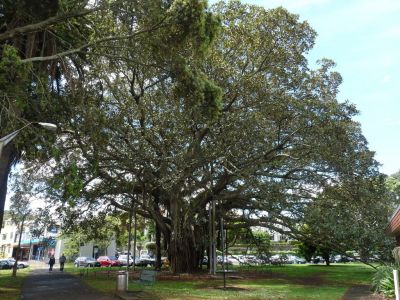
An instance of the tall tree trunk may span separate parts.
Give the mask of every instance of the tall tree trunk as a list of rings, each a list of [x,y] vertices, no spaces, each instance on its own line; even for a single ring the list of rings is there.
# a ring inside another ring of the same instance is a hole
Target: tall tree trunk
[[[323,253],[322,257],[325,261],[327,267],[328,266],[330,265],[330,252],[326,252],[328,253]]]
[[[181,233],[174,234],[175,232],[172,233],[171,248],[171,268],[174,273],[192,273],[198,270],[198,256],[195,247],[191,241],[192,239],[190,234],[186,230],[182,230]]]
[[[330,266],[330,259],[328,258],[329,259],[325,259],[326,265],[326,266]]]
[[[176,201],[171,201],[171,213],[172,227],[170,248],[171,260],[171,268],[174,273],[190,273],[194,272],[198,270],[198,257],[195,245],[194,244],[194,234],[189,222],[184,228],[183,224],[185,224],[183,217],[184,215],[181,210],[183,208],[178,206],[178,201],[174,200]]]
[[[3,148],[1,152],[0,163],[0,233],[2,227],[3,221],[5,201],[6,201],[7,190],[8,176],[10,172],[11,168],[11,166],[16,156],[15,149],[13,145],[9,144]]]

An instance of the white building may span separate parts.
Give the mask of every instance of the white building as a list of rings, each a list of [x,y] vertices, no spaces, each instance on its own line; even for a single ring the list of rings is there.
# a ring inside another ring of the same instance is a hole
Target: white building
[[[82,242],[80,246],[79,252],[79,256],[83,256],[92,257],[96,258],[103,255],[110,256],[114,256],[117,252],[116,242],[113,238],[109,243],[107,247],[103,248],[99,247],[96,243],[92,242]]]
[[[2,230],[1,228],[0,243],[0,258],[5,258],[12,257],[13,251],[14,246],[17,245],[19,236],[17,227],[10,221],[12,220],[4,220]]]
[[[3,226],[1,230],[0,241],[0,258],[18,257],[18,259],[27,260],[31,259],[42,260],[52,255],[59,257],[61,248],[57,246],[58,227],[54,227],[46,229],[42,237],[38,238],[31,236],[29,228],[29,222],[25,222],[23,232],[21,238],[21,248],[19,252],[17,251],[20,235],[18,226],[12,222],[10,218],[6,218],[3,222]]]

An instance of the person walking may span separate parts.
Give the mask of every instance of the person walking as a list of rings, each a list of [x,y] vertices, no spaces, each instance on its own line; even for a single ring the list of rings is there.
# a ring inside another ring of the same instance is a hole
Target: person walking
[[[63,271],[64,270],[64,266],[66,259],[66,258],[63,253],[62,255],[59,259],[60,267],[60,271]]]
[[[52,255],[49,260],[49,264],[50,268],[49,266],[49,271],[52,271],[53,269],[53,265],[55,264],[55,260],[54,255]]]

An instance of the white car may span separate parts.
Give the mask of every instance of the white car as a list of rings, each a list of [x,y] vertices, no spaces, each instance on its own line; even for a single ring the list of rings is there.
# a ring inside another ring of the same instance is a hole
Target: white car
[[[19,268],[25,268],[29,267],[29,265],[27,261],[18,261],[17,266]],[[15,264],[15,259],[13,258],[8,258],[10,259],[6,259],[13,265]]]
[[[288,263],[297,264],[305,264],[306,262],[307,261],[303,258],[297,257],[299,256],[292,255],[288,255]]]
[[[245,261],[245,263],[250,264],[260,264],[260,260],[257,259],[256,256],[252,255],[248,255],[244,257]]]
[[[128,262],[128,255],[126,255],[122,254],[124,255],[119,255],[118,260],[122,265],[126,266]],[[134,259],[132,255],[129,255],[129,266],[132,266],[133,264]],[[140,258],[136,257],[135,265],[138,265],[139,263],[139,259]]]

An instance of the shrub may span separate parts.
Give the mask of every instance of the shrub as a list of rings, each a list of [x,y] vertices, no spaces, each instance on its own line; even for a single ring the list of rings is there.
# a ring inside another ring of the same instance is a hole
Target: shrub
[[[373,289],[375,292],[384,294],[387,297],[394,297],[395,295],[394,284],[393,271],[395,268],[398,269],[398,266],[390,265],[386,266],[383,266],[379,267],[373,277],[372,281],[372,285]]]

